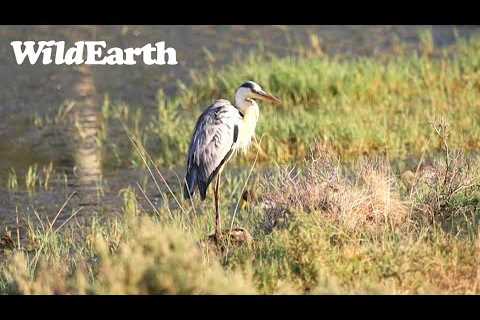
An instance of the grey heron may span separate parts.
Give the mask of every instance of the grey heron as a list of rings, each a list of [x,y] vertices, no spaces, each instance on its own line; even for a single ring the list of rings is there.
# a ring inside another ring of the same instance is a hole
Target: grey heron
[[[188,151],[185,181],[184,195],[187,200],[194,195],[196,188],[198,188],[201,200],[205,200],[208,187],[212,181],[216,178],[214,190],[215,204],[215,241],[219,240],[221,236],[221,221],[219,209],[219,193],[220,175],[225,165],[238,150],[246,152],[255,134],[255,130],[259,115],[259,106],[255,100],[262,100],[277,103],[281,102],[278,98],[268,93],[253,81],[246,81],[235,92],[235,105],[231,104],[228,100],[222,99],[217,100],[202,113],[198,119],[195,127]]]

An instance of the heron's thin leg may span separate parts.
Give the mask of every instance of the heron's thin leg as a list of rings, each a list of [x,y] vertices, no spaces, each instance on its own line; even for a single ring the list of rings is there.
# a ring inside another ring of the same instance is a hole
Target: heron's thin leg
[[[219,209],[219,196],[218,192],[219,192],[220,173],[218,173],[214,191],[215,199],[215,215],[216,213],[215,222],[215,235],[216,241],[219,241],[221,236],[221,219]]]

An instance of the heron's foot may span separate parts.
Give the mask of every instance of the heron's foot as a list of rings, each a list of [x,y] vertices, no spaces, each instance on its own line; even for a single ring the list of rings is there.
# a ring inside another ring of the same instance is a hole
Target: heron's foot
[[[222,230],[219,238],[215,233],[208,236],[208,243],[216,245],[217,249],[219,249],[223,252],[227,247],[234,246],[240,246],[246,244],[250,244],[253,240],[253,238],[249,232],[243,228],[237,227],[235,228]]]

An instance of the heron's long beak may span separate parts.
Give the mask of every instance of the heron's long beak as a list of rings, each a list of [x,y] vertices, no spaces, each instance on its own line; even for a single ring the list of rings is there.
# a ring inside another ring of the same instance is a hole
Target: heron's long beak
[[[257,94],[259,98],[263,100],[272,102],[276,104],[280,104],[281,102],[282,101],[278,98],[264,91],[259,91],[255,93]]]

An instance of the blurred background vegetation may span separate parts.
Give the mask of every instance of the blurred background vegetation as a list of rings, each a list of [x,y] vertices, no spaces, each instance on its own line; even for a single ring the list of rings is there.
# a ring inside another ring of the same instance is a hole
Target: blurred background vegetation
[[[0,285],[2,292],[156,293],[249,292],[265,293],[380,292],[445,292],[478,293],[478,171],[477,150],[480,144],[480,40],[476,26],[27,26],[5,26],[0,29],[0,65],[4,79],[0,94],[0,182],[1,264]],[[228,221],[248,227],[255,240],[252,246],[212,255],[211,249],[194,245],[212,231],[212,204],[182,201],[180,193],[186,150],[198,115],[216,98],[232,99],[236,87],[246,80],[254,80],[283,100],[282,106],[261,105],[261,116],[257,129],[258,145],[233,161],[225,174],[223,211]],[[178,66],[94,66],[16,65],[9,43],[13,40],[53,40],[72,42],[79,40],[105,40],[109,46],[140,47],[149,42],[165,41],[177,50]],[[132,273],[131,260],[142,266]],[[144,148],[136,149],[130,139],[135,139]],[[158,181],[151,181],[150,168]],[[49,267],[59,271],[48,275]]]

